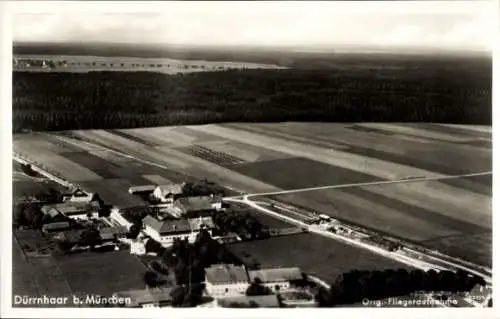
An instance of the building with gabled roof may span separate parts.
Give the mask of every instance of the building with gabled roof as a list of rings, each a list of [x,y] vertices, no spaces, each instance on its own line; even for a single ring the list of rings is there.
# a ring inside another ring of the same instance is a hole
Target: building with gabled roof
[[[62,221],[60,222],[55,222],[44,224],[42,227],[42,231],[46,233],[60,231],[66,230],[71,228],[71,224],[67,221]]]
[[[89,203],[83,202],[66,202],[46,205],[42,206],[41,210],[44,214],[49,215],[53,217],[59,214],[75,219],[87,220],[89,217],[94,218],[98,218],[99,216],[100,205],[99,202],[94,201]]]
[[[187,220],[163,220],[161,221],[149,215],[147,215],[142,221],[144,228],[144,233],[145,233],[155,240],[159,242],[164,246],[168,246],[172,244],[175,238],[184,239],[189,239],[191,234],[191,230],[190,225]]]
[[[251,270],[248,272],[249,278],[251,282],[258,281],[263,285],[269,288],[274,291],[285,290],[290,288],[290,283],[295,281],[299,281],[303,280],[302,271],[297,267],[290,267],[288,268],[273,268],[267,269]]]
[[[210,295],[217,298],[224,297],[239,296],[244,295],[249,285],[249,278],[246,270],[244,266],[238,266],[231,264],[216,264],[205,269],[205,286],[208,293]]]
[[[182,195],[183,191],[184,183],[180,184],[170,184],[160,185],[156,186],[156,187],[153,192],[153,196],[162,202],[167,202],[171,203],[172,202],[177,198]]]

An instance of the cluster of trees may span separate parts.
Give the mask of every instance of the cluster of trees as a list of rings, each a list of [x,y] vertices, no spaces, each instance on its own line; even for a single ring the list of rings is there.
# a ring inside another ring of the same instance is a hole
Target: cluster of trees
[[[185,183],[182,190],[182,196],[186,197],[197,196],[205,196],[214,195],[225,196],[225,189],[221,186],[213,182],[204,179],[199,181]]]
[[[146,244],[146,251],[152,251],[158,253],[160,257],[158,261],[162,274],[173,273],[177,287],[173,292],[173,304],[176,306],[195,306],[201,299],[203,287],[201,283],[204,281],[205,275],[204,269],[213,264],[220,263],[227,263],[240,264],[239,260],[211,237],[207,231],[203,230],[198,235],[194,243],[190,244],[187,240],[176,239],[171,247],[165,249],[158,243],[151,239]],[[150,280],[146,283],[151,286],[158,285]]]
[[[67,217],[60,214],[53,217],[43,214],[41,210],[41,204],[36,202],[24,202],[18,204],[13,207],[13,228],[24,227],[38,230],[42,229],[43,225],[49,223],[62,222],[66,221],[72,224],[76,224],[72,219]]]
[[[374,300],[397,296],[401,296],[420,291],[425,292],[435,292],[439,291],[452,292],[470,291],[476,284],[485,285],[484,279],[476,276],[471,276],[466,272],[460,270],[456,272],[450,271],[442,271],[430,270],[426,272],[421,270],[416,270],[408,271],[404,269],[393,270],[392,268],[384,271],[365,271],[355,270],[339,275],[335,282],[331,286],[330,292],[322,288],[316,297],[321,306],[330,306],[360,302],[364,298]]]
[[[360,68],[346,71],[318,70],[236,70],[170,75],[141,72],[92,72],[80,74],[75,73],[13,72],[13,130],[17,132],[23,129],[40,130],[51,130],[138,127],[232,121],[283,121],[287,120],[328,121],[413,121],[491,124],[491,74],[477,74],[462,68],[440,72],[438,65],[428,69],[420,69],[416,72],[403,69],[384,69],[381,76]]]
[[[84,228],[78,231],[78,235],[73,238],[56,238],[56,243],[58,247],[61,252],[65,253],[69,252],[72,248],[76,246],[81,247],[89,247],[92,249],[96,246],[101,245],[103,242],[99,230],[93,225]]]
[[[266,227],[255,218],[247,212],[232,208],[229,209],[212,213],[212,218],[219,231],[223,234],[230,233],[228,232],[237,233],[242,239],[258,239],[269,238],[269,233]]]

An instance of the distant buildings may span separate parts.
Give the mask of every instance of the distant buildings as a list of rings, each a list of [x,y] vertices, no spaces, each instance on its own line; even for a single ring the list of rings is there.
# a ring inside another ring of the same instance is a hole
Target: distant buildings
[[[97,202],[92,202],[88,203],[84,201],[82,202],[72,202],[68,201],[68,202],[46,205],[42,206],[41,210],[45,215],[49,215],[53,217],[59,214],[74,219],[85,220],[91,218],[98,218],[99,216],[100,204]]]
[[[246,270],[244,266],[238,266],[230,264],[217,264],[205,269],[205,286],[208,294],[216,298],[244,295],[249,285],[249,278]]]

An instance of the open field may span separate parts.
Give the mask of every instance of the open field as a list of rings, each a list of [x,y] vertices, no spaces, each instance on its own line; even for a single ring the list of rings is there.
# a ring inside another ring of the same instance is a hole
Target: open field
[[[251,263],[255,260],[259,263],[261,268],[274,267],[291,267],[295,266],[300,267],[303,272],[316,276],[329,283],[333,282],[339,274],[349,271],[355,268],[361,270],[367,270],[393,268],[391,269],[403,268],[407,268],[407,266],[364,250],[317,235],[313,234],[300,234],[288,236],[271,238],[266,240],[231,244],[229,246],[232,251],[245,260]]]
[[[145,268],[135,256],[131,255],[126,251],[108,252],[99,253],[95,252],[83,253],[61,256],[28,257],[23,252],[18,242],[14,236],[13,244],[13,295],[40,296],[44,295],[58,297],[70,297],[74,295],[92,295],[111,296],[114,292],[132,289],[142,289],[144,285],[142,278]]]
[[[221,71],[231,69],[274,69],[283,68],[276,65],[243,62],[191,60],[185,60],[152,58],[122,57],[85,56],[71,55],[15,55],[13,68],[17,71],[74,72],[105,71],[142,71],[157,72],[166,74],[189,73],[196,72]],[[42,61],[45,61],[46,66],[42,67]]]
[[[125,189],[133,183],[146,183],[163,178],[175,182],[192,176],[207,179],[250,194],[319,186],[423,177],[435,177],[492,171],[491,128],[486,126],[456,126],[436,124],[371,124],[281,123],[277,124],[226,124],[136,129],[75,131],[42,135],[24,135],[14,139],[14,149],[64,174],[100,192],[110,192],[110,201],[120,201],[129,205],[130,196]],[[410,240],[486,265],[491,265],[491,175],[380,185],[368,185],[338,189],[321,190],[273,196],[273,198],[314,211],[325,213],[356,224]],[[32,138],[36,147],[40,139],[52,142],[53,138],[81,149],[73,150],[63,145],[58,149],[38,147],[35,154],[30,146]]]

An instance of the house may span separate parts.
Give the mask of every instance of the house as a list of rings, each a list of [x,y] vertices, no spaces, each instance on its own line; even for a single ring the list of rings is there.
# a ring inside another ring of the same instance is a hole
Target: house
[[[171,288],[155,288],[153,289],[146,289],[130,290],[116,293],[112,296],[117,298],[121,302],[121,306],[129,308],[158,308],[168,306],[171,304]]]
[[[130,194],[147,193],[153,193],[156,188],[156,186],[154,185],[140,185],[138,186],[134,186],[130,187],[128,191],[129,191]]]
[[[170,184],[160,185],[156,186],[156,187],[153,192],[153,196],[162,202],[166,202],[170,203],[174,202],[175,199],[182,195],[183,191],[184,183],[180,184]]]
[[[99,199],[98,195],[95,193],[87,193],[79,189],[76,189],[71,195],[67,196],[63,196],[63,202],[87,203],[92,203],[90,202],[98,201]]]
[[[253,282],[258,279],[262,285],[266,286],[275,292],[289,289],[291,282],[304,280],[303,279],[302,273],[298,267],[293,267],[289,268],[277,268],[254,270],[250,270],[248,273],[251,282]]]
[[[112,227],[107,227],[99,229],[99,233],[102,241],[105,242],[118,240],[116,239],[120,238],[125,237],[128,231],[128,229],[124,226],[114,226]]]
[[[276,308],[280,307],[280,303],[277,295],[273,294],[272,295],[250,296],[242,296],[223,298],[216,299],[216,307],[229,308]]]
[[[49,215],[53,217],[59,214],[75,219],[85,220],[91,218],[98,218],[99,216],[100,205],[99,202],[94,201],[89,203],[83,202],[67,202],[55,204],[46,205],[42,206],[41,210],[44,214]]]
[[[56,222],[44,224],[42,227],[42,231],[45,233],[53,232],[57,231],[61,231],[66,230],[71,228],[71,224],[67,221],[62,221],[60,222]]]
[[[148,215],[142,220],[144,228],[144,233],[148,235],[155,240],[159,242],[164,246],[168,246],[172,244],[175,238],[184,239],[188,239],[191,234],[191,228],[189,222],[186,220],[165,220],[161,221],[149,215]]]
[[[222,202],[219,196],[197,196],[195,197],[185,197],[177,199],[174,203],[173,206],[179,210],[181,214],[209,212],[222,209]]]
[[[238,266],[231,264],[217,264],[205,269],[205,286],[208,294],[216,298],[244,295],[249,285],[249,278],[246,270],[244,266]]]

